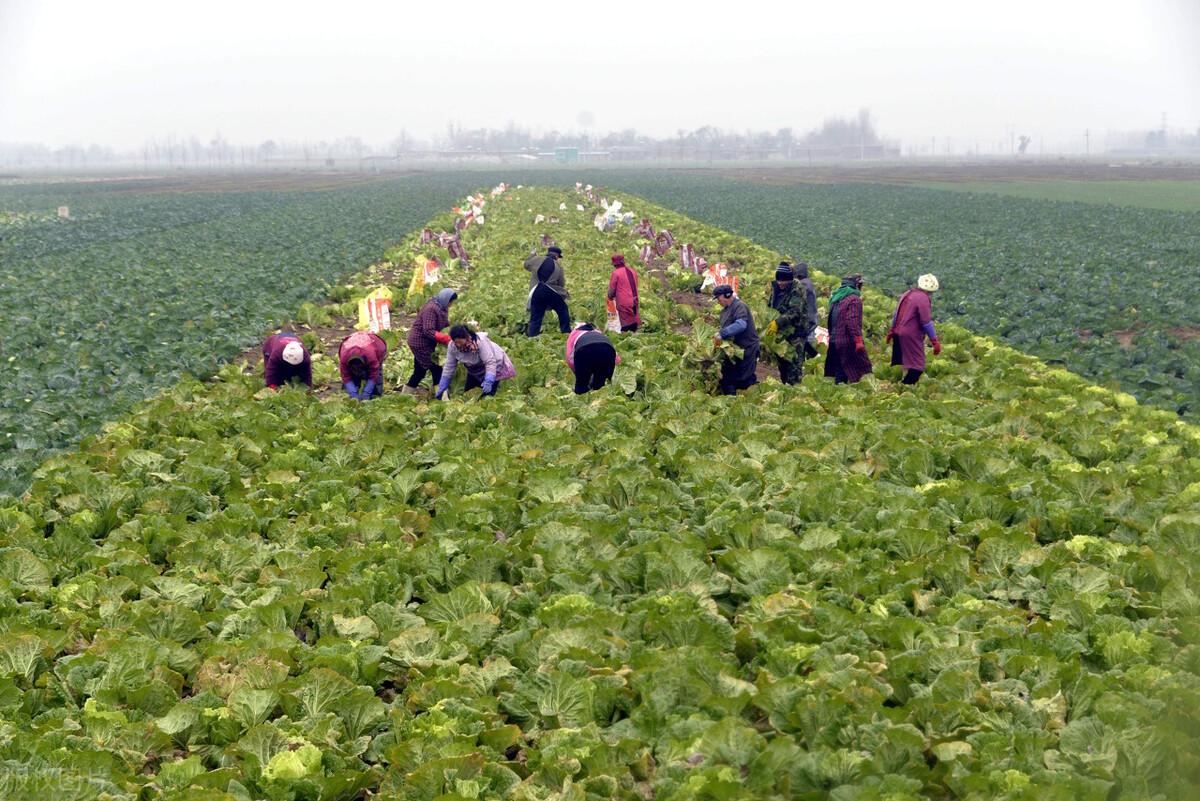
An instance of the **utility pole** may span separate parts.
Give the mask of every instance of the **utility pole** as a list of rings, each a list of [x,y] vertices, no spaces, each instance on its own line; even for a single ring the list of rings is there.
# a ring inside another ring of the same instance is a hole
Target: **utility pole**
[[[1085,143],[1085,156],[1090,156],[1090,129],[1085,129],[1085,135],[1084,133]]]

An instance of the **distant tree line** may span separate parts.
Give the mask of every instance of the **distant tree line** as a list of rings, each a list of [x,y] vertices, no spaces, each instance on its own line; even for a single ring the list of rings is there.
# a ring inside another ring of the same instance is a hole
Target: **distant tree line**
[[[451,122],[443,133],[423,140],[403,130],[385,145],[372,145],[355,136],[314,142],[272,138],[255,144],[231,143],[221,133],[210,137],[168,135],[148,138],[139,149],[122,151],[96,144],[52,148],[39,143],[0,143],[0,166],[74,169],[137,164],[158,168],[214,168],[269,167],[277,164],[321,166],[350,162],[400,160],[419,154],[458,153],[539,153],[565,147],[593,150],[640,151],[664,158],[700,153],[741,152],[797,157],[816,149],[880,147],[886,144],[877,131],[869,111],[864,109],[851,118],[831,117],[805,134],[786,126],[775,131],[736,131],[710,126],[678,131],[672,136],[651,136],[632,128],[602,133],[551,130],[537,133],[511,122],[506,128],[467,128]]]

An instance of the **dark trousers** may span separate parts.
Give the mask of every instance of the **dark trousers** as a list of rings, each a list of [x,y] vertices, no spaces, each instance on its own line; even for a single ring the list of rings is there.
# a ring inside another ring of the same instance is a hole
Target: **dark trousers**
[[[541,332],[543,319],[547,310],[553,310],[558,317],[560,332],[565,333],[570,333],[570,313],[565,299],[544,284],[538,284],[532,293],[530,300],[530,318],[527,336],[536,338]]]
[[[905,374],[902,380],[902,384],[911,385],[917,384],[924,371],[913,369],[908,369]]]
[[[638,323],[633,323],[631,324],[622,326],[620,329],[620,332],[637,332],[639,325]]]
[[[584,394],[589,391],[600,389],[612,379],[616,360],[616,351],[612,345],[600,342],[576,348],[574,355],[575,373],[575,394]]]
[[[478,387],[482,387],[482,380],[468,373],[464,389],[465,392]],[[500,382],[497,381],[490,392],[483,392],[483,395],[488,396],[496,395],[495,394]]]
[[[747,377],[742,378],[738,377],[739,370],[727,362],[723,364],[719,384],[719,392],[723,395],[735,395],[740,390],[747,389],[757,383],[757,376],[751,372]]]
[[[803,377],[804,365],[803,343],[801,343],[796,353],[792,359],[785,359],[781,357],[777,357],[781,383],[788,385],[799,383]]]
[[[435,387],[439,384],[442,373],[442,365],[434,364],[427,369],[419,364],[415,364],[412,374],[407,382],[407,386],[411,388],[416,388],[423,380],[427,374],[432,375],[432,385]]]

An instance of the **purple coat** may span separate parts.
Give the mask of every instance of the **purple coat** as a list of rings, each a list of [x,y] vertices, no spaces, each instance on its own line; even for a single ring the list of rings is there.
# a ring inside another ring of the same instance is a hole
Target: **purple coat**
[[[420,309],[407,336],[407,342],[414,355],[415,363],[428,371],[434,364],[434,356],[437,343],[434,334],[449,325],[448,311],[439,304],[436,299],[431,298]]]
[[[893,352],[891,364],[913,370],[924,371],[926,367],[925,338],[928,333],[931,339],[936,338],[936,333],[931,320],[931,305],[929,295],[925,292],[918,289],[911,289],[904,293],[899,300],[896,311],[893,316]]]
[[[312,387],[312,377],[311,356],[305,348],[303,361],[298,365],[292,365],[283,360],[283,352],[288,343],[293,341],[300,342],[298,337],[288,334],[276,334],[267,338],[263,345],[264,378],[266,385],[278,387],[293,379],[298,379],[302,384]]]
[[[830,334],[829,347],[825,362],[824,373],[826,377],[837,377],[839,367],[845,373],[848,383],[856,383],[865,375],[872,373],[872,365],[866,352],[859,353],[856,349],[856,340],[862,336],[862,301],[859,295],[848,295],[838,303],[835,325],[830,326]]]

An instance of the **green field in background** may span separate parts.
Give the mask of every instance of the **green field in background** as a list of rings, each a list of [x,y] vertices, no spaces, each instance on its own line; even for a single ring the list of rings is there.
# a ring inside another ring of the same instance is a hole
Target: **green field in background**
[[[1146,181],[1030,181],[1008,182],[915,182],[915,186],[950,191],[996,194],[1021,198],[1127,206],[1177,211],[1200,211],[1200,181],[1178,180],[1150,180]]]

